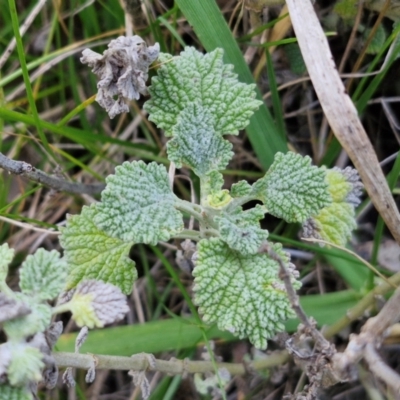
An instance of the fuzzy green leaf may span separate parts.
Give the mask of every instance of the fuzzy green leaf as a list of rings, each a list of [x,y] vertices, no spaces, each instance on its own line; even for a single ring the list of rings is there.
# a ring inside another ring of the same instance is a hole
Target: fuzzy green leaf
[[[32,400],[33,398],[31,394],[28,391],[26,387],[13,387],[9,385],[0,385],[0,400]]]
[[[12,386],[22,386],[32,381],[35,382],[41,380],[42,376],[41,370],[45,366],[42,360],[43,356],[39,349],[30,346],[23,342],[10,345],[11,356],[11,360],[7,370],[8,379]]]
[[[355,215],[354,208],[349,204],[345,202],[341,202],[339,203],[333,203],[329,206],[321,210],[318,215],[305,222],[303,226],[303,237],[312,237],[324,240],[343,247],[351,236],[351,232],[357,227],[355,220]]]
[[[250,341],[258,348],[265,349],[267,345],[267,339],[273,336],[276,332],[284,330],[284,321],[293,315],[287,296],[282,283],[278,278],[278,263],[264,254],[249,255],[245,256],[231,249],[220,238],[213,238],[209,240],[201,240],[198,245],[198,255],[193,274],[195,278],[194,290],[195,294],[195,301],[206,323],[217,322],[219,328],[233,332],[240,338],[249,337]]]
[[[154,163],[146,164],[141,161],[127,162],[116,168],[115,175],[111,175],[106,179],[107,185],[101,196],[102,202],[96,205],[98,212],[95,216],[94,222],[101,229],[111,236],[127,242],[151,244],[155,245],[159,241],[168,241],[170,237],[183,229],[183,223],[182,214],[174,208],[175,196],[170,187],[167,171],[164,166]]]
[[[255,208],[245,211],[238,207],[233,214],[225,214],[221,217],[216,217],[215,220],[219,225],[219,230],[222,240],[226,242],[231,249],[239,251],[243,255],[247,255],[256,254],[261,245],[268,237],[268,231],[264,230],[260,228],[259,220],[264,218],[266,211],[265,207],[258,205]]]
[[[277,153],[274,162],[264,177],[258,180],[253,186],[253,191],[254,197],[262,201],[266,206],[270,214],[283,219],[289,222],[303,222],[312,215],[317,214],[320,210],[331,202],[331,198],[325,180],[326,173],[325,169],[312,166],[310,157],[304,157],[303,156],[290,152],[285,154]]]
[[[8,267],[12,260],[14,256],[14,249],[10,248],[9,247],[7,243],[4,243],[4,244],[0,246],[0,282],[5,282],[8,272]]]
[[[17,293],[16,297],[23,302],[28,305],[31,311],[30,313],[22,317],[12,319],[4,322],[3,328],[8,337],[14,340],[22,339],[40,332],[42,332],[50,325],[52,312],[50,306],[46,304],[41,304],[31,300],[32,298],[22,293]]]
[[[65,283],[68,273],[68,267],[66,261],[60,258],[60,253],[54,250],[50,252],[43,249],[38,249],[34,255],[28,255],[25,261],[22,263],[20,271],[20,287],[23,292],[28,295],[34,297],[39,301],[51,300],[59,295]]]
[[[110,283],[120,288],[125,294],[129,294],[132,290],[133,283],[137,278],[137,272],[135,268],[135,263],[129,259],[129,252],[134,242],[125,242],[120,239],[111,237],[103,231],[99,230],[94,223],[95,216],[97,213],[96,205],[92,204],[90,207],[84,206],[80,215],[68,216],[66,226],[62,231],[60,238],[60,242],[64,250],[64,256],[68,263],[71,270],[67,282],[66,288],[70,289],[74,287],[80,282],[87,279],[93,279],[100,280],[106,283]]]
[[[231,193],[232,198],[236,198],[241,197],[248,195],[251,191],[252,190],[251,186],[247,181],[243,180],[232,185],[231,189]]]
[[[177,124],[180,113],[191,103],[196,102],[204,107],[213,118],[215,131],[221,134],[237,134],[239,130],[247,126],[254,111],[260,106],[261,102],[255,99],[256,93],[253,85],[249,85],[238,82],[237,76],[233,71],[233,66],[223,64],[223,49],[217,49],[204,55],[193,48],[189,47],[170,62],[163,65],[158,71],[158,76],[152,78],[152,84],[149,89],[151,99],[143,106],[150,114],[149,120],[154,121],[159,128],[165,129],[167,136],[171,136],[173,127]]]
[[[181,113],[178,119],[178,123],[173,128],[173,137],[167,144],[168,154],[168,158],[175,163],[178,168],[182,167],[182,164],[189,166],[197,175],[201,177],[214,170],[220,170],[225,169],[233,155],[231,151],[232,145],[220,135],[214,131],[214,119],[210,114],[208,110],[196,102],[188,105]]]
[[[337,168],[331,169],[326,171],[326,180],[328,183],[328,189],[332,199],[332,203],[323,209],[315,216],[310,217],[303,225],[302,237],[310,237],[324,240],[340,246],[344,246],[351,236],[351,232],[358,226],[355,219],[355,208],[360,202],[361,191],[363,186],[359,179],[357,171],[349,167],[343,170]]]

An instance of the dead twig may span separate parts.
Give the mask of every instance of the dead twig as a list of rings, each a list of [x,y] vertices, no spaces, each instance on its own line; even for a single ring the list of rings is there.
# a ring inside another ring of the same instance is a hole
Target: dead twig
[[[13,174],[23,176],[30,180],[44,185],[58,191],[62,191],[77,194],[85,194],[92,195],[99,194],[105,188],[105,184],[86,184],[70,182],[47,174],[40,170],[25,162],[12,160],[0,153],[0,168]]]

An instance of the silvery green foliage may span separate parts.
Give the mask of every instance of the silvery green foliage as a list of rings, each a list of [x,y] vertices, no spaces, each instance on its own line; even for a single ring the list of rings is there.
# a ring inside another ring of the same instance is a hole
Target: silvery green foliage
[[[23,263],[20,270],[20,287],[23,293],[39,301],[51,300],[58,296],[64,286],[68,273],[68,266],[64,259],[60,259],[60,254],[54,250],[50,252],[43,249],[38,249],[34,255],[28,255],[26,259]]]
[[[155,245],[159,241],[164,241],[183,229],[182,214],[173,207],[176,197],[171,190],[167,172],[164,166],[154,163],[146,164],[141,161],[138,162],[127,162],[116,168],[115,175],[110,175],[106,180],[107,185],[101,196],[102,201],[97,206],[98,213],[94,217],[95,224],[110,236],[127,242],[151,244]]]
[[[238,207],[233,213],[214,218],[218,224],[221,237],[221,239],[227,243],[231,249],[239,251],[243,255],[247,255],[256,254],[262,243],[267,240],[268,235],[268,231],[261,229],[259,222],[259,220],[263,219],[266,212],[266,208],[256,204],[256,207],[247,211],[243,211],[241,207]]]
[[[72,286],[83,279],[99,277],[99,271],[111,271],[118,277],[126,276],[129,263],[126,259],[130,246],[137,243],[155,244],[178,236],[198,241],[198,250],[191,249],[189,257],[184,246],[179,258],[181,267],[190,272],[194,263],[195,300],[206,322],[216,322],[220,328],[232,330],[240,337],[248,337],[256,347],[265,348],[270,337],[284,328],[284,321],[292,315],[285,286],[278,276],[279,263],[261,250],[271,246],[285,264],[291,274],[294,288],[300,287],[294,266],[278,246],[267,243],[269,233],[259,224],[266,212],[290,222],[307,223],[312,217],[321,233],[325,219],[318,219],[334,201],[326,169],[312,166],[310,158],[293,153],[277,154],[273,164],[264,176],[252,185],[244,181],[233,184],[230,191],[224,188],[224,180],[221,171],[226,168],[232,156],[232,146],[223,135],[236,134],[247,125],[251,116],[261,103],[256,97],[254,86],[240,83],[231,65],[223,64],[223,51],[219,49],[204,55],[192,48],[187,48],[177,57],[162,57],[165,62],[158,70],[148,90],[152,98],[143,105],[149,113],[149,118],[171,138],[167,144],[168,157],[178,168],[189,167],[200,179],[200,200],[197,205],[177,198],[173,192],[165,167],[154,163],[146,164],[140,161],[126,162],[109,177],[100,202],[90,209],[85,208],[81,216],[70,218],[60,238],[67,258],[72,265]],[[183,212],[198,220],[199,230],[185,237]],[[121,278],[112,280],[126,293],[131,289],[133,274],[128,277],[129,285],[124,286]],[[242,206],[255,199],[264,203],[244,212]],[[116,257],[106,255],[115,247],[111,239],[115,239]],[[84,246],[88,247],[88,256],[84,252]]]
[[[309,216],[314,214],[331,203],[331,198],[327,190],[328,185],[325,181],[325,170],[311,165],[311,160],[309,156],[303,157],[298,154],[289,152],[285,154],[277,153],[275,156],[274,162],[264,177],[258,180],[253,186],[253,195],[264,203],[270,214],[283,219],[289,222],[304,222]]]
[[[89,321],[96,320],[92,325],[102,326],[122,318],[128,310],[125,297],[118,287],[97,281],[84,281],[78,286],[69,304],[59,305],[52,307],[47,302],[58,296],[64,287],[68,271],[68,265],[58,252],[40,249],[34,254],[28,256],[21,266],[20,271],[20,284],[21,292],[14,292],[7,286],[5,279],[1,282],[0,305],[0,320],[2,324],[2,328],[8,340],[0,345],[0,375],[1,379],[0,392],[0,399],[33,399],[31,391],[42,380],[47,388],[53,388],[57,380],[58,372],[54,359],[51,355],[52,348],[62,331],[62,322],[51,323],[52,315],[60,312],[71,311],[78,315],[80,321]],[[2,263],[2,269],[6,275],[8,267],[7,263],[11,261],[13,253],[6,245],[2,245],[0,251],[5,257]]]
[[[179,121],[182,111],[186,109],[189,104],[197,103],[203,107],[213,119],[213,125],[214,131],[220,134],[237,134],[239,130],[247,126],[250,118],[261,102],[255,99],[254,85],[249,85],[238,82],[237,76],[233,71],[233,65],[223,64],[223,49],[217,49],[205,55],[189,47],[171,62],[162,65],[158,71],[158,76],[153,78],[149,92],[152,98],[143,106],[150,114],[149,119],[159,127],[165,130],[167,136],[173,135],[173,129]]]
[[[191,168],[196,174],[201,177],[212,171],[219,170],[223,170],[228,164],[233,155],[231,150],[232,146],[230,142],[224,139],[221,134],[214,130],[214,118],[206,108],[196,102],[190,104],[180,113],[179,122],[172,128],[173,138],[167,143],[168,155],[169,159],[174,162],[179,169],[184,164]]]
[[[231,190],[231,196],[234,198],[238,198],[246,196],[250,194],[252,189],[251,185],[246,181],[242,180],[232,185]]]
[[[284,329],[283,321],[294,315],[286,294],[278,277],[279,264],[264,254],[245,255],[233,250],[219,238],[203,239],[198,244],[198,250],[196,266],[193,272],[195,279],[194,291],[195,295],[195,303],[199,305],[199,310],[203,315],[204,321],[208,323],[216,322],[220,329],[229,330],[240,338],[248,337],[257,348],[267,348],[267,339]]]
[[[135,263],[129,259],[129,252],[134,242],[125,242],[118,238],[112,237],[97,227],[94,222],[95,217],[98,213],[95,203],[88,207],[84,205],[81,214],[67,217],[67,228],[62,229],[62,233],[60,237],[60,242],[64,250],[64,256],[68,263],[70,270],[67,281],[66,289],[74,288],[78,283],[85,279],[95,279],[118,286],[124,293],[128,294],[131,292],[133,283],[137,278],[137,273],[135,267]]]
[[[103,55],[97,53],[89,49],[85,49],[82,54],[81,62],[90,66],[92,70],[100,79],[98,83],[98,92],[95,100],[106,110],[111,118],[123,112],[129,112],[128,101],[140,98],[140,94],[147,94],[146,82],[148,78],[148,70],[151,63],[156,60],[159,54],[159,46],[157,43],[153,46],[148,47],[141,37],[136,35],[128,37],[121,36],[109,43],[108,50],[104,51]]]

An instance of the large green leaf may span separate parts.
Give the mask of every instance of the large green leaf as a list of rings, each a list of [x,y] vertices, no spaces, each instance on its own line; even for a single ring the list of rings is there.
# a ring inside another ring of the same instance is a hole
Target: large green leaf
[[[111,237],[94,224],[94,218],[97,213],[95,203],[89,207],[84,206],[80,215],[68,216],[66,227],[62,229],[62,233],[60,237],[60,242],[64,250],[64,255],[68,263],[70,270],[66,285],[67,289],[73,288],[81,281],[87,279],[95,279],[118,286],[124,293],[128,294],[132,291],[133,283],[137,276],[134,262],[129,259],[129,252],[134,242],[125,242],[120,239]]]
[[[176,2],[188,21],[192,26],[200,41],[208,52],[218,48],[224,49],[224,61],[234,65],[235,71],[238,73],[240,82],[255,83],[249,68],[244,59],[242,53],[233,36],[219,8],[214,0],[203,0],[199,1],[187,0],[176,0]],[[264,104],[251,118],[250,123],[246,129],[254,150],[265,169],[266,169],[272,164],[274,155],[277,151],[286,152],[287,150],[286,139],[279,135],[271,116],[266,106]],[[260,92],[257,89],[257,98],[262,99]]]

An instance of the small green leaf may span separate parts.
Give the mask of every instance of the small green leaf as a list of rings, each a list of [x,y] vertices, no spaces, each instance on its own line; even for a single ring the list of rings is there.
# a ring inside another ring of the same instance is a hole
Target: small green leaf
[[[252,189],[250,184],[247,181],[243,180],[232,185],[231,189],[231,193],[232,198],[236,198],[245,196],[249,195]]]
[[[358,7],[357,6],[358,3],[357,0],[339,0],[336,4],[334,8],[334,11],[341,17],[346,20],[353,20],[356,16]]]
[[[4,322],[3,328],[7,335],[7,337],[15,340],[22,339],[40,332],[42,332],[50,325],[52,312],[50,306],[46,304],[41,304],[31,300],[32,298],[22,293],[17,293],[16,297],[24,303],[29,305],[31,312],[27,315]]]
[[[135,268],[135,263],[129,259],[129,252],[134,242],[125,242],[120,239],[111,237],[104,232],[98,229],[94,222],[97,211],[96,205],[92,204],[90,207],[84,206],[80,215],[70,216],[67,217],[67,225],[62,231],[60,238],[60,242],[64,250],[64,256],[68,263],[71,270],[67,282],[66,288],[71,289],[84,279],[95,279],[118,286],[124,293],[129,294],[132,290],[133,283],[137,278],[137,272]]]
[[[325,169],[312,166],[310,157],[306,157],[290,152],[285,154],[277,153],[274,162],[264,177],[258,180],[253,186],[253,192],[254,196],[265,204],[270,214],[283,219],[289,222],[303,222],[312,215],[316,214],[324,207],[330,204],[331,200],[325,180],[326,173]]]
[[[14,249],[10,248],[9,247],[7,243],[4,243],[4,244],[0,246],[0,282],[5,282],[8,272],[8,267],[12,260],[14,256]]]
[[[215,209],[220,209],[224,207],[230,203],[232,199],[230,195],[228,190],[224,189],[217,192],[214,192],[207,196],[207,205]]]
[[[94,222],[101,229],[111,236],[127,242],[151,244],[155,245],[159,241],[167,241],[172,236],[183,229],[183,223],[182,214],[174,208],[175,196],[170,187],[167,171],[164,166],[154,163],[146,164],[141,161],[127,162],[116,168],[116,175],[110,175],[106,180],[107,184],[106,188],[102,193],[102,202],[96,205],[98,212],[95,216]]]
[[[30,346],[23,342],[20,343],[14,343],[10,346],[11,356],[11,360],[7,370],[8,379],[11,385],[16,386],[23,386],[30,382],[38,382],[42,377],[41,369],[45,366],[42,360],[43,356],[39,349]]]
[[[369,54],[373,54],[374,55],[379,53],[384,45],[385,42],[387,38],[387,34],[385,29],[383,25],[381,23],[376,30],[375,34],[369,44],[366,52]],[[368,29],[364,31],[363,36],[364,41],[368,38],[371,32],[371,29]]]
[[[26,387],[14,387],[4,384],[5,385],[0,385],[0,400],[33,400],[32,396],[28,391]]]
[[[152,78],[152,84],[149,89],[151,99],[145,103],[144,107],[150,114],[149,119],[159,127],[165,130],[168,137],[173,134],[172,129],[178,122],[179,114],[191,103],[196,102],[204,107],[213,118],[215,131],[221,134],[237,134],[239,130],[247,126],[254,111],[260,106],[261,102],[255,99],[256,93],[254,89],[256,85],[249,85],[238,82],[236,73],[232,72],[233,66],[223,64],[223,49],[217,49],[205,55],[188,46],[179,57],[175,57],[172,61],[163,65],[158,71],[158,76]]]
[[[261,229],[260,226],[259,220],[264,218],[264,215],[266,211],[265,207],[258,205],[255,208],[245,211],[238,207],[233,214],[225,214],[221,217],[216,217],[215,220],[219,225],[219,230],[222,240],[226,242],[231,249],[239,251],[243,255],[247,255],[256,254],[261,245],[268,238],[268,231]]]
[[[39,301],[51,300],[59,295],[65,283],[68,273],[68,266],[64,259],[60,259],[60,253],[54,250],[50,252],[41,248],[36,251],[35,255],[28,255],[25,261],[22,263],[20,271],[20,287],[23,292],[28,295],[34,297]]]
[[[195,102],[188,105],[180,114],[177,125],[173,126],[173,137],[167,144],[168,154],[168,158],[175,163],[178,168],[182,167],[182,164],[189,166],[197,175],[201,177],[214,170],[220,170],[225,169],[233,155],[231,150],[232,145],[220,135],[214,131],[214,119],[210,114],[208,110],[198,103]]]
[[[284,330],[284,321],[293,315],[284,287],[278,277],[279,264],[264,254],[249,255],[245,256],[231,249],[220,238],[213,238],[208,240],[201,240],[198,244],[198,256],[193,273],[195,280],[194,290],[195,294],[195,301],[206,323],[217,322],[219,328],[233,332],[240,338],[249,337],[250,341],[258,348],[265,349],[267,345],[267,339],[273,336],[277,332]]]

